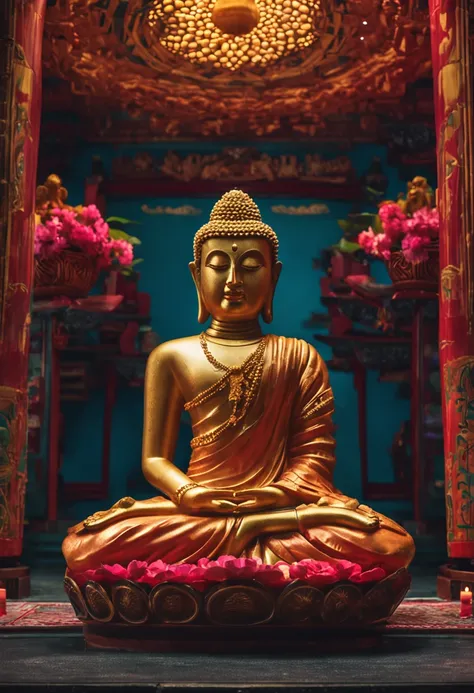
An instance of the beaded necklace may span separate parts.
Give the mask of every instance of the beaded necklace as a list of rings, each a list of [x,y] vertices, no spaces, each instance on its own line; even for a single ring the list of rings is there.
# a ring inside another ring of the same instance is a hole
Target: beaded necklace
[[[200,334],[201,347],[209,363],[224,374],[216,383],[199,394],[191,401],[186,403],[184,409],[188,411],[206,402],[229,384],[228,400],[232,406],[232,412],[228,420],[221,424],[211,431],[196,437],[191,442],[191,447],[195,448],[212,443],[227,429],[234,426],[244,418],[256,395],[263,371],[264,359],[267,341],[266,337],[262,338],[254,352],[250,354],[240,366],[228,367],[218,361],[209,350],[205,333]]]

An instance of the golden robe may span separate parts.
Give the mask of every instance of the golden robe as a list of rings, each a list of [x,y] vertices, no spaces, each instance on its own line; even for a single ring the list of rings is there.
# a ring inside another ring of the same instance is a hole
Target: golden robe
[[[314,348],[303,340],[273,336],[268,338],[262,378],[258,393],[244,421],[237,427],[228,429],[211,444],[194,449],[187,474],[195,482],[211,488],[244,489],[276,485],[289,491],[296,499],[295,505],[315,503],[323,496],[339,501],[347,499],[333,486],[333,472],[335,464],[332,416],[334,407],[326,366]],[[63,551],[70,570],[84,570],[112,563],[126,564],[133,559],[152,561],[159,559],[169,563],[195,562],[202,557],[214,558],[225,552],[232,554],[232,536],[239,518],[234,516],[189,516],[181,514],[170,500],[155,497],[152,502],[160,506],[150,516],[122,519],[102,529],[72,532],[63,542]],[[305,527],[303,532],[261,536],[246,548],[245,556],[259,556],[267,564],[282,560],[289,563],[307,558],[322,560],[346,559],[359,563],[365,569],[380,565],[390,573],[410,563],[414,553],[413,541],[406,531],[386,517],[379,515],[380,528],[371,533],[339,526]],[[197,436],[212,430],[223,417],[219,407],[229,407],[227,400],[214,398],[203,405],[207,412],[199,420],[193,421],[193,434]]]

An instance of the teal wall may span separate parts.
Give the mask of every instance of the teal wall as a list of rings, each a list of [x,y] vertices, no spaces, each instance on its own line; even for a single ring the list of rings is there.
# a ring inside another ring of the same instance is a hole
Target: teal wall
[[[187,198],[184,184],[181,199],[113,199],[108,201],[107,213],[127,217],[141,222],[137,232],[143,242],[138,253],[146,259],[141,265],[140,290],[152,294],[152,326],[163,341],[195,333],[199,330],[195,293],[187,264],[192,258],[192,244],[195,231],[208,217],[215,200]],[[275,228],[280,240],[280,256],[284,266],[276,296],[274,321],[271,332],[313,341],[314,330],[303,328],[303,322],[314,312],[321,312],[319,281],[321,274],[312,268],[312,258],[317,257],[322,249],[336,242],[341,236],[336,220],[345,217],[353,208],[353,203],[310,199],[286,200],[256,199],[265,221]],[[66,417],[65,457],[62,471],[66,481],[97,480],[100,468],[103,398],[99,393],[87,404],[69,404],[64,410]],[[131,475],[139,476],[142,420],[142,389],[122,388],[115,409],[112,441],[110,503],[128,493],[126,479]],[[389,449],[394,435],[403,420],[409,417],[409,403],[396,398],[396,385],[377,383],[377,374],[369,373],[369,421],[370,439],[369,452],[371,477],[375,482],[393,479]],[[337,460],[336,483],[348,494],[360,498],[361,492],[357,426],[358,422],[356,396],[351,374],[331,373],[331,380],[335,395],[337,436]],[[63,181],[70,192],[69,201],[76,205],[83,201],[84,178],[89,174],[92,156],[100,155],[108,171],[114,157],[144,149],[148,151],[173,149],[184,152],[219,150],[222,145],[174,143],[138,147],[86,146],[77,155],[73,176]],[[374,156],[379,156],[390,181],[388,196],[395,196],[406,187],[396,170],[387,166],[385,149],[375,146],[362,145],[340,152],[334,148],[316,150],[331,157],[344,153],[350,156],[358,175],[365,172]],[[290,205],[325,201],[331,213],[321,216],[288,216],[273,214],[271,205],[282,203]],[[151,216],[140,211],[143,204],[151,206],[192,204],[203,211],[199,216]],[[189,454],[190,428],[184,420],[175,461],[185,469]],[[67,509],[67,516],[72,519],[81,518],[105,503],[80,502]],[[298,152],[298,144],[265,144],[260,148],[274,154]],[[378,280],[388,280],[383,265],[375,262],[374,269]],[[398,508],[378,502],[377,509],[393,513]],[[321,345],[320,351],[325,359],[330,358],[330,351]],[[144,487],[140,496],[153,495],[153,489]],[[299,145],[301,152],[307,151],[309,145]],[[407,509],[397,506],[402,513]]]

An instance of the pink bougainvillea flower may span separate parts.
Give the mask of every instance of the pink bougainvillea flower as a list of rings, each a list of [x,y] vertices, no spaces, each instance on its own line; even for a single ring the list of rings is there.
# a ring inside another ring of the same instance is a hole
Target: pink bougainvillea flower
[[[432,209],[425,207],[416,211],[411,218],[407,220],[407,231],[413,235],[437,237],[439,234],[439,213],[437,209]]]
[[[373,250],[375,235],[373,230],[370,226],[367,231],[363,231],[359,234],[358,239],[358,243],[367,254],[372,254]]]
[[[75,209],[55,208],[50,211],[51,216],[44,223],[36,225],[35,234],[35,255],[42,257],[48,257],[67,249],[82,252],[97,259],[99,267],[104,268],[116,264],[125,267],[131,266],[133,261],[133,246],[124,239],[115,240],[110,237],[110,229],[95,205],[90,205],[85,207]]]
[[[402,241],[402,250],[406,260],[415,264],[427,260],[429,256],[428,253],[428,248],[432,242],[430,236],[421,236],[408,233]]]
[[[133,258],[133,246],[128,242],[124,240],[114,240],[108,245],[113,257],[123,266],[128,266],[132,264]]]
[[[67,247],[67,241],[64,237],[60,237],[58,236],[51,244],[50,252],[53,254],[53,253],[57,253],[63,250]]]
[[[390,259],[391,249],[393,242],[391,238],[386,234],[376,234],[373,242],[373,246],[372,253],[378,257],[386,260]]]
[[[379,211],[379,217],[381,221],[384,232],[391,241],[392,244],[398,240],[407,231],[406,226],[407,218],[400,208],[398,204],[394,203],[385,203],[380,206]]]
[[[37,226],[36,231],[36,238],[41,242],[49,242],[55,240],[57,236],[58,230],[57,226],[54,222],[54,219],[47,221],[45,225],[41,224]]]
[[[103,220],[101,219],[94,223],[93,228],[96,235],[97,241],[100,242],[105,243],[109,241],[109,225]]]
[[[83,207],[81,211],[80,215],[83,221],[87,224],[93,224],[102,218],[101,214],[96,205],[90,203],[90,205]]]

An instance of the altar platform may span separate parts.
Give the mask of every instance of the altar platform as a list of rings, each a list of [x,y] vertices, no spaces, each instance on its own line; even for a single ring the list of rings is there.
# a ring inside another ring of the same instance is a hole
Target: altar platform
[[[208,652],[204,653],[142,653],[87,650],[81,632],[0,633],[0,691],[27,691],[55,693],[143,692],[196,693],[266,693],[283,690],[293,693],[370,691],[379,693],[399,690],[422,693],[438,690],[471,692],[474,688],[474,635],[463,632],[444,635],[423,633],[409,634],[377,634],[374,638],[355,633],[345,640],[343,652],[337,650],[342,635],[334,635],[333,649],[325,642],[325,652],[321,655],[316,646],[296,654],[285,651],[284,647],[259,653],[251,649],[240,654]],[[58,601],[67,599],[62,592],[61,567],[33,571],[31,600]],[[410,598],[433,598],[435,594],[435,572],[415,568]]]

